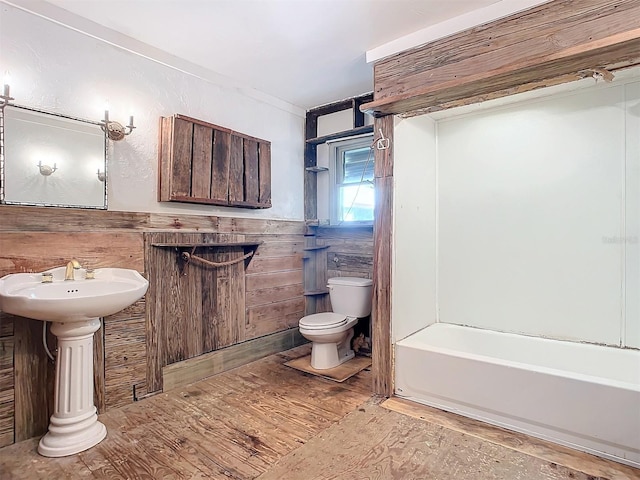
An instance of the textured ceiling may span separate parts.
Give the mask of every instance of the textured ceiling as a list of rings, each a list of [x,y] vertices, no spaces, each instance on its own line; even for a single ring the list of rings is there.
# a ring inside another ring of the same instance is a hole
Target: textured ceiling
[[[305,109],[370,91],[373,87],[372,66],[364,61],[366,51],[431,25],[492,4],[498,0],[96,0],[47,0],[52,4],[204,68],[237,80],[241,85],[253,88]]]

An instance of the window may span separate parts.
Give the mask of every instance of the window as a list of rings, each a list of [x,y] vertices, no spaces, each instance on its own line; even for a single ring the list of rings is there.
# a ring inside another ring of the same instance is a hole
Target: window
[[[372,137],[368,136],[334,143],[332,150],[331,166],[333,167],[331,200],[332,205],[331,212],[331,224],[356,223],[373,223],[374,215],[374,153],[371,147]]]

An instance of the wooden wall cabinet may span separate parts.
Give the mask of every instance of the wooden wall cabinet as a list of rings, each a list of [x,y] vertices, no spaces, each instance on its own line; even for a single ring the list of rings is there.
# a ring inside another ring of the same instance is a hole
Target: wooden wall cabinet
[[[226,128],[181,115],[176,115],[160,118],[159,166],[160,177],[159,184],[159,201],[183,202],[247,208],[271,208],[271,142],[239,133]]]

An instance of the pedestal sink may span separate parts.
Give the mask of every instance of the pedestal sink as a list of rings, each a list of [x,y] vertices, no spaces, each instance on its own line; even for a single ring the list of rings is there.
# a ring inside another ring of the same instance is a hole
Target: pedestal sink
[[[8,275],[0,279],[0,310],[15,315],[52,322],[51,331],[58,339],[54,409],[47,434],[40,440],[38,451],[42,456],[57,457],[72,455],[92,447],[104,439],[107,433],[106,428],[97,418],[97,411],[93,399],[93,335],[100,327],[100,318],[117,312],[134,303],[146,293],[148,281],[135,270],[116,268],[95,269],[94,278],[88,278],[84,269],[76,270],[75,280],[65,280],[65,266],[45,271],[53,275],[46,277],[41,274],[21,273]],[[43,277],[50,281],[43,283]]]

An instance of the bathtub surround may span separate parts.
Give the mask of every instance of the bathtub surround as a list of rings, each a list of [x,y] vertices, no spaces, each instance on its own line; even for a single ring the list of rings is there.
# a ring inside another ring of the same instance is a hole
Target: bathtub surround
[[[404,116],[414,116],[427,111],[437,111],[461,105],[470,105],[476,102],[572,81],[577,78],[574,74],[543,78],[537,74],[537,66],[554,59],[556,54],[565,59],[573,57],[584,59],[597,52],[599,66],[612,63],[611,69],[623,68],[634,63],[632,59],[637,58],[638,32],[628,20],[637,13],[638,4],[616,0],[599,0],[578,5],[573,2],[557,0],[505,18],[437,40],[379,61],[374,68],[374,102],[362,106],[363,110],[377,110],[383,115],[397,111]],[[403,314],[403,321],[393,329],[404,336],[435,321],[437,304],[433,301],[433,313],[410,315]],[[374,368],[374,384],[386,385],[392,367],[392,356],[384,344],[378,351],[378,361],[374,350],[374,365],[386,366],[386,370]],[[392,239],[390,227],[383,235],[376,235],[375,250],[385,251]],[[390,203],[380,201],[377,205],[377,215],[389,217],[394,214]],[[373,320],[381,329],[390,331],[391,315],[379,315]],[[426,133],[415,143],[424,142],[425,149],[432,150],[435,137],[433,133]],[[380,259],[378,269],[391,272],[391,256]],[[436,197],[432,197],[433,208],[428,204],[420,207],[420,211],[427,216],[434,215]],[[394,258],[394,270],[404,262],[409,269],[415,260],[408,255],[405,260]],[[425,166],[425,175],[433,164],[419,155],[413,161]],[[511,61],[521,57],[532,67],[519,70],[524,64]],[[563,42],[543,42],[542,38],[553,37],[563,38]],[[391,287],[394,298],[408,289]],[[478,85],[487,86],[487,93],[478,97]],[[436,64],[427,60],[437,54],[444,60]],[[626,206],[627,214],[633,218],[632,203]],[[409,251],[400,247],[393,245],[394,253]],[[434,289],[433,293],[426,292],[428,300],[438,294]],[[427,264],[426,275],[429,283],[432,275]],[[393,242],[404,242],[394,232]],[[616,63],[619,54],[626,56],[626,60]],[[390,108],[390,112],[382,112],[382,103]],[[583,72],[592,83],[593,73]],[[630,177],[626,183],[632,185],[638,182]],[[425,132],[434,126],[417,127]],[[491,80],[494,75],[497,80],[493,89]],[[382,304],[378,310],[383,313],[387,311]],[[395,222],[399,229],[405,223]],[[423,189],[425,184],[421,183],[416,189]],[[511,81],[507,84],[500,83],[506,79]],[[614,75],[619,75],[622,70],[616,70]],[[379,392],[389,394],[390,389]],[[630,270],[632,277],[638,275]],[[429,84],[421,90],[419,86]],[[418,77],[424,81],[415,82]]]
[[[598,0],[580,3],[556,0],[518,14],[447,37],[379,61],[375,66],[374,101],[361,107],[377,115],[376,125],[390,121],[394,148],[389,184],[394,198],[377,200],[374,251],[378,253],[392,247],[393,255],[376,256],[376,270],[391,273],[390,293],[374,301],[374,331],[391,331],[390,342],[373,351],[374,388],[385,395],[394,391],[388,372],[394,372],[391,342],[395,342],[396,393],[496,423],[486,411],[509,419],[502,424],[636,466],[639,452],[637,396],[640,380],[633,372],[613,404],[580,402],[583,415],[606,420],[601,405],[622,412],[634,431],[622,437],[606,421],[587,432],[558,420],[558,410],[547,404],[548,416],[539,417],[530,400],[517,395],[540,371],[535,361],[522,364],[517,377],[484,375],[483,391],[501,391],[504,398],[478,402],[477,391],[451,392],[452,385],[465,381],[464,370],[480,368],[483,359],[458,346],[452,360],[457,366],[437,388],[424,379],[446,377],[439,362],[428,361],[430,351],[408,355],[404,344],[443,323],[502,331],[506,339],[515,334],[570,340],[585,363],[608,363],[607,375],[580,374],[586,390],[595,392],[601,384],[615,383],[618,373],[638,365],[640,341],[638,237],[640,192],[637,106],[639,101],[637,72],[626,68],[639,63],[640,35],[632,19],[640,12],[637,2]],[[577,382],[560,362],[549,368],[565,393]],[[530,396],[553,396],[555,388],[540,385]],[[624,359],[617,367],[595,351]],[[565,397],[557,402],[572,410],[575,400]],[[501,404],[507,397],[521,411],[515,412]],[[389,294],[393,301],[391,315],[385,315]],[[456,112],[446,110],[458,106],[469,106]],[[393,227],[385,227],[384,219],[393,220]]]
[[[594,454],[640,468],[640,353],[636,351],[504,333],[443,323],[437,323],[396,343],[396,391],[399,396]]]
[[[422,178],[396,167],[395,232],[394,322],[396,394],[635,466],[640,466],[640,350],[638,306],[638,245],[634,242],[640,223],[636,208],[640,198],[636,107],[640,102],[640,71],[622,71],[611,85],[575,85],[581,88],[533,98],[531,94],[455,111],[396,120],[396,166],[422,164]],[[424,234],[419,244],[403,222],[407,207],[428,212],[418,223]],[[413,301],[407,291],[411,272],[432,280]],[[413,252],[419,247],[430,252],[424,269],[416,270]],[[449,323],[451,343],[433,344],[433,336]],[[426,184],[433,186],[421,197],[414,194]],[[483,394],[473,382],[476,378],[483,378]]]

